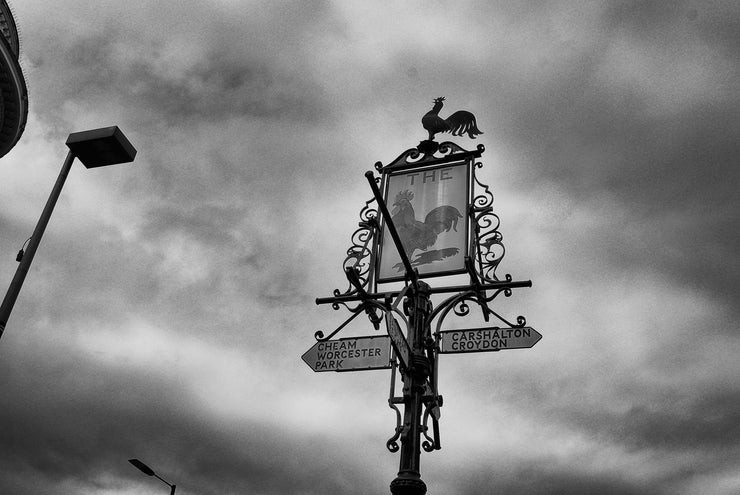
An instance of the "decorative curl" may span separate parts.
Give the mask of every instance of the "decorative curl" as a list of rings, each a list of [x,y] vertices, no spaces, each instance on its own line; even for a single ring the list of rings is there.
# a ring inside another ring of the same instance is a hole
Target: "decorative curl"
[[[387,440],[386,445],[387,449],[392,453],[399,451],[399,446],[397,441],[400,437],[403,430],[401,413],[398,407],[389,399],[389,406],[395,411],[396,417],[396,426],[394,435],[389,439]],[[395,374],[395,368],[393,372]]]
[[[454,313],[458,316],[466,316],[469,314],[470,310],[469,306],[464,299],[459,301],[453,306],[453,309]]]
[[[484,283],[499,280],[495,272],[505,253],[503,242],[503,236],[498,230],[500,223],[500,219],[493,211],[494,196],[487,185],[483,184],[475,174],[475,170],[482,167],[481,162],[476,162],[473,168],[473,177],[474,187],[477,191],[473,199],[473,219],[475,240],[474,245],[474,256],[477,266],[477,272]]]
[[[459,293],[444,300],[437,305],[429,316],[428,320],[431,324],[436,318],[436,328],[435,335],[438,335],[446,318],[452,310],[456,316],[466,316],[469,311],[468,301],[480,305],[486,315],[495,317],[502,322],[508,327],[519,328],[526,326],[526,319],[522,316],[517,316],[517,323],[515,324],[503,317],[493,310],[487,305],[496,298],[495,297],[507,289],[499,289],[486,298],[485,293],[477,293],[473,290]],[[507,275],[509,281],[511,281],[510,275]]]
[[[380,171],[409,166],[410,165],[420,165],[442,159],[453,155],[457,153],[472,153],[449,141],[439,143],[432,141],[422,141],[417,148],[412,148],[405,151],[394,160],[384,167],[376,162],[376,169]]]
[[[424,157],[425,155],[421,153],[418,149],[412,149],[407,152],[406,157],[406,162],[409,163],[414,163],[418,161]]]
[[[473,178],[476,186],[483,189],[478,192],[474,198],[473,203],[474,207],[479,208],[486,208],[490,207],[493,203],[494,197],[488,186],[480,182],[475,173]],[[476,168],[482,168],[482,162],[476,162],[473,171],[474,172]]]
[[[477,296],[475,292],[471,290],[459,293],[448,298],[437,304],[430,314],[427,320],[431,323],[437,317],[437,326],[436,331],[439,332],[442,323],[451,310],[458,316],[466,316],[469,312],[469,307],[466,301],[477,301]]]
[[[346,302],[340,301],[336,301],[331,304],[332,309],[336,311],[340,309],[340,307],[343,307],[351,311],[355,311],[355,308],[350,308],[350,307]]]
[[[325,336],[324,332],[320,330],[315,332],[314,336],[317,341],[326,341],[330,339],[350,323],[354,319],[364,311],[368,312],[369,315],[376,307],[382,309],[382,304],[375,301],[365,301],[354,308],[350,308],[345,305],[352,314],[329,335]]]
[[[378,221],[378,210],[371,204],[376,201],[374,197],[366,202],[359,215],[360,217],[359,228],[352,233],[351,238],[352,245],[347,250],[347,255],[343,263],[343,270],[352,269],[356,272],[362,288],[366,289],[370,286],[372,270],[372,242],[377,232],[379,226]],[[333,291],[335,297],[343,295],[353,295],[358,292],[357,288],[350,283],[344,293],[337,289]],[[339,307],[335,302],[332,306],[336,311]]]
[[[426,440],[422,444],[423,449],[427,452],[431,452],[435,450],[437,446],[435,440],[431,437],[427,433],[429,429],[427,425],[430,415],[432,406],[428,403],[425,406],[425,410],[423,418],[423,423],[421,427],[421,431]]]

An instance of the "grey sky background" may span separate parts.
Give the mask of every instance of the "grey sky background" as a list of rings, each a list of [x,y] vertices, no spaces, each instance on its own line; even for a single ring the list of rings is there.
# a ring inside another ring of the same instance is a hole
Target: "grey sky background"
[[[740,492],[740,454],[739,221],[740,8],[735,1],[618,2],[337,2],[145,1],[13,1],[30,95],[29,124],[18,146],[0,161],[0,281],[8,285],[16,268],[15,253],[31,234],[63,161],[68,133],[117,124],[139,150],[134,164],[90,170],[75,163],[0,344],[0,494],[156,494],[167,488],[125,462],[135,456],[178,485],[177,494],[383,494],[396,474],[399,457],[384,448],[396,425],[388,405],[388,372],[314,373],[300,360],[317,330],[332,331],[348,314],[313,302],[346,284],[340,267],[370,190],[363,175],[378,160],[386,164],[427,136],[419,121],[437,96],[447,96],[443,117],[460,108],[474,112],[483,135],[477,140],[450,138],[467,150],[484,143],[482,179],[493,191],[507,253],[497,273],[534,282],[493,306],[506,317],[521,315],[545,337],[533,349],[440,357],[442,451],[422,454],[421,469],[430,494],[735,494]],[[375,335],[366,319],[342,334]],[[473,315],[450,325],[473,327],[483,323]]]

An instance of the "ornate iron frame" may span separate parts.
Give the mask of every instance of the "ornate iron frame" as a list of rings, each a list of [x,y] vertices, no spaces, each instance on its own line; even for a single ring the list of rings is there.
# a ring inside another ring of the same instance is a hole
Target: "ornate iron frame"
[[[370,171],[366,175],[376,191],[378,184],[384,185],[390,172],[451,163],[468,163],[470,180],[468,218],[469,244],[465,264],[469,285],[428,288],[428,294],[456,293],[440,302],[425,314],[424,346],[431,368],[423,398],[424,410],[421,431],[425,439],[421,447],[428,452],[440,449],[437,412],[443,401],[437,390],[439,333],[446,318],[451,312],[460,317],[469,315],[471,302],[480,305],[486,323],[492,316],[509,327],[526,327],[526,318],[520,315],[513,324],[488,306],[500,293],[509,298],[514,288],[531,287],[531,281],[514,281],[509,273],[502,280],[495,273],[505,253],[502,234],[498,231],[500,220],[493,210],[494,197],[488,186],[482,183],[476,173],[483,165],[478,161],[485,149],[483,145],[478,145],[476,150],[468,151],[451,142],[436,143],[422,142],[419,147],[408,149],[386,167],[376,161],[375,168],[382,176],[376,178]],[[376,262],[380,231],[378,195],[366,202],[360,213],[359,227],[351,236],[351,244],[342,266],[349,284],[345,292],[335,289],[331,298],[316,298],[316,304],[331,304],[334,311],[343,306],[352,314],[328,336],[318,330],[314,336],[317,341],[328,341],[364,311],[375,329],[379,329],[384,314],[391,311],[409,326],[405,314],[397,308],[399,299],[403,298],[408,288],[419,283],[418,274],[406,277],[404,289],[377,293]],[[394,434],[386,443],[388,450],[395,453],[399,450],[398,440],[404,432],[401,412],[397,406],[404,398],[395,396],[397,360],[394,356],[391,366],[391,383],[388,404],[395,411],[397,422]],[[428,420],[432,416],[433,436],[429,436]],[[430,331],[436,319],[435,332]]]
[[[474,261],[473,266],[466,266],[472,283],[476,280],[480,283],[496,282],[500,280],[495,272],[505,253],[503,242],[503,235],[499,232],[500,220],[493,210],[494,197],[489,187],[481,182],[474,172],[484,166],[477,160],[484,151],[484,145],[478,145],[477,151],[468,151],[451,142],[445,142],[438,146],[442,158],[420,152],[416,147],[406,151],[384,168],[381,162],[376,162],[375,167],[382,175],[374,180],[382,186],[389,173],[419,167],[468,162],[471,169],[470,205],[468,209],[469,237],[468,256]],[[381,225],[378,214],[376,199],[373,197],[366,202],[360,213],[359,227],[351,236],[352,245],[347,251],[347,256],[343,263],[345,274],[350,269],[355,273],[347,289],[342,293],[338,288],[333,291],[335,297],[358,295],[362,292],[375,292],[377,285],[375,275],[376,269],[375,262]]]

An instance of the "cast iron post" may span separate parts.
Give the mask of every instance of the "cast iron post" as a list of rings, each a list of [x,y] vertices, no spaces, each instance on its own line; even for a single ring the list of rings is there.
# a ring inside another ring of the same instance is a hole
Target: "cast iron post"
[[[412,288],[412,292],[404,302],[404,308],[409,318],[409,343],[412,350],[412,357],[409,370],[402,370],[404,406],[404,424],[401,436],[400,465],[398,475],[390,484],[391,494],[396,495],[425,495],[427,488],[420,475],[420,451],[421,417],[426,380],[430,373],[430,364],[425,353],[425,342],[430,333],[428,317],[431,313],[430,288],[426,283],[419,281]]]
[[[421,120],[431,139],[403,153],[389,165],[374,164],[382,176],[379,180],[371,170],[365,174],[374,196],[361,211],[359,227],[351,237],[353,245],[349,248],[343,266],[349,285],[345,292],[335,289],[333,297],[317,298],[316,304],[331,304],[334,310],[344,307],[353,313],[328,336],[321,330],[313,333],[317,341],[335,343],[352,339],[330,340],[360,314],[366,313],[377,331],[382,312],[387,323],[387,336],[378,336],[395,350],[395,358],[388,354],[388,368],[392,369],[388,405],[395,412],[396,425],[393,436],[385,443],[389,451],[400,454],[398,474],[390,484],[391,495],[426,495],[427,487],[420,474],[420,454],[440,449],[439,420],[442,398],[437,389],[438,354],[447,353],[497,351],[503,348],[519,349],[533,346],[542,336],[527,326],[526,319],[519,315],[513,323],[490,309],[488,304],[499,295],[510,296],[513,288],[531,287],[531,281],[514,281],[508,273],[502,280],[494,273],[504,254],[498,218],[492,207],[493,194],[475,175],[484,146],[479,144],[476,151],[468,151],[451,142],[439,144],[432,140],[435,133],[450,131],[449,123],[437,115],[444,98],[437,98],[434,108]],[[470,330],[477,342],[489,346],[462,349],[444,345],[454,342],[453,330],[441,331],[443,322],[450,313],[462,317],[469,315],[471,302],[479,304],[486,322],[493,316],[505,325]],[[421,281],[421,276],[463,275],[471,277],[468,284],[433,288]],[[510,345],[479,335],[499,331],[520,334]],[[480,133],[470,112],[460,111],[452,115],[464,120],[471,138]],[[384,368],[368,361],[345,370],[330,366],[320,371],[348,371]],[[443,232],[458,231],[458,221],[463,225],[465,243],[453,235],[435,240]],[[404,288],[379,292],[378,284],[402,282]],[[315,350],[316,344],[301,357],[315,371],[327,361],[311,362],[305,357]],[[393,244],[401,263],[396,263],[395,252],[391,251],[391,261],[383,265],[381,258]],[[424,230],[433,241],[431,246],[416,240]],[[432,304],[431,295],[457,293],[437,301],[436,308]],[[453,188],[448,182],[443,193],[437,179],[456,181]],[[396,396],[398,372],[403,383],[401,398]],[[414,211],[411,201],[416,193],[418,211]],[[394,197],[393,212],[389,211],[387,201]],[[431,418],[432,437],[426,425]],[[452,134],[461,135],[461,126]],[[377,211],[370,205],[377,201]],[[398,307],[403,299],[403,313]]]

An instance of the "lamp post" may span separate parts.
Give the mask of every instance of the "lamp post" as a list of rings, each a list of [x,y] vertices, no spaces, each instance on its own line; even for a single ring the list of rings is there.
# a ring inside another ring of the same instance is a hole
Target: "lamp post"
[[[28,244],[26,251],[18,254],[20,263],[17,270],[0,307],[0,335],[1,337],[41,239],[61,191],[74,159],[78,158],[86,168],[95,168],[119,163],[132,162],[136,154],[136,150],[117,126],[103,128],[79,132],[70,134],[66,142],[69,150],[57,180]]]
[[[137,459],[129,459],[128,461],[138,469],[148,476],[153,476],[169,486],[171,489],[170,495],[175,495],[176,486],[175,484],[171,484],[156,474],[151,468],[141,461]]]

